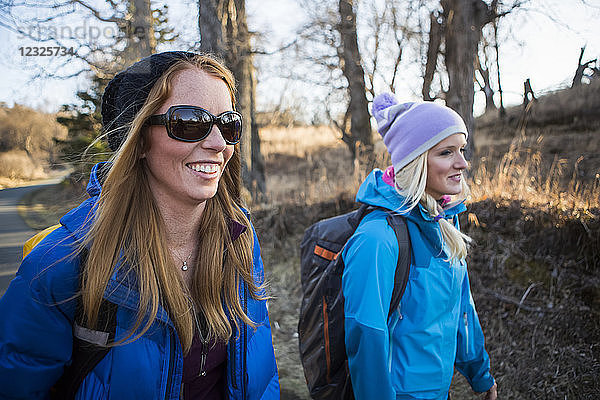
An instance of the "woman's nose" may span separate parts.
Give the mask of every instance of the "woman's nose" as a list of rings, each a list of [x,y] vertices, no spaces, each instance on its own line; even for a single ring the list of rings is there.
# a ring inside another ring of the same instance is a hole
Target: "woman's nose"
[[[224,139],[218,127],[214,125],[211,130],[211,131],[207,137],[201,141],[201,145],[205,148],[210,149],[217,151],[222,151],[226,148],[227,144]]]
[[[464,153],[460,152],[459,151],[455,164],[455,168],[460,169],[466,169],[468,165],[468,164],[465,158]]]

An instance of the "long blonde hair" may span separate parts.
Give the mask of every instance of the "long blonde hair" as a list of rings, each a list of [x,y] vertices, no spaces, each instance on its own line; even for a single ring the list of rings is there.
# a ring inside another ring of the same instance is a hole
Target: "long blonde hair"
[[[91,246],[82,277],[82,302],[87,324],[92,327],[97,323],[100,304],[110,278],[117,268],[123,268],[123,276],[134,276],[139,294],[137,318],[127,336],[115,344],[127,343],[136,340],[150,328],[161,306],[166,310],[174,324],[185,353],[191,346],[195,330],[195,310],[201,311],[207,323],[210,338],[225,341],[244,323],[254,327],[239,299],[240,285],[245,283],[251,297],[262,300],[263,286],[256,285],[253,276],[253,235],[248,219],[240,207],[241,163],[237,147],[223,173],[216,195],[206,201],[199,229],[198,257],[189,289],[177,269],[168,249],[164,223],[149,186],[144,158],[139,157],[145,151],[145,124],[149,116],[155,113],[171,93],[173,79],[178,72],[188,69],[198,69],[222,80],[227,86],[235,106],[235,82],[232,73],[217,60],[207,55],[199,55],[192,58],[178,61],[162,75],[151,90],[145,103],[132,122],[125,140],[114,156],[100,195],[94,221],[83,245]],[[228,225],[232,220],[246,225],[249,229],[232,243]]]
[[[427,174],[427,162],[428,152],[425,152],[400,170],[395,172],[395,189],[403,198],[402,209],[411,210],[419,204],[423,205],[430,216],[435,217],[441,213],[441,208],[436,200],[426,192]],[[442,217],[439,221],[442,238],[448,247],[449,253],[449,259],[460,260],[467,256],[468,246],[472,241],[472,239],[458,230],[454,225]],[[468,185],[462,179],[462,192],[458,195],[464,198],[468,196],[469,190]]]

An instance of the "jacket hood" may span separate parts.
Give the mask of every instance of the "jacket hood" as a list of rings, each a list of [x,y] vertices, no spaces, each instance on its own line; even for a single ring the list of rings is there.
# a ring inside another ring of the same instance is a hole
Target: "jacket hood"
[[[374,169],[367,177],[358,190],[356,197],[356,201],[374,206],[381,207],[404,214],[407,212],[406,208],[401,207],[403,199],[392,186],[384,182],[383,177],[383,172],[379,169]]]
[[[110,164],[106,162],[95,164],[91,171],[89,180],[86,189],[87,192],[90,197],[84,201],[77,207],[71,210],[60,219],[60,223],[74,236],[77,241],[82,241],[85,235],[90,228],[94,217],[98,196],[100,195],[104,178]]]
[[[92,168],[86,190],[90,197],[98,196],[100,193],[102,188],[102,184],[104,181],[107,173],[110,166],[110,162],[102,162],[95,164]]]

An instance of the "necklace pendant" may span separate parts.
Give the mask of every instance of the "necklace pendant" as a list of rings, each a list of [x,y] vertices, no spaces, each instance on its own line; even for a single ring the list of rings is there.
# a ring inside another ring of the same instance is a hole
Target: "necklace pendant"
[[[188,269],[187,261],[184,261],[181,267],[181,268],[183,271],[187,271]]]

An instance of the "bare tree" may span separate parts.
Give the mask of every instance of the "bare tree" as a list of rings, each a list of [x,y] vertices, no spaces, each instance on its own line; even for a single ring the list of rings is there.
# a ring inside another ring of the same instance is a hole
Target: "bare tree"
[[[504,105],[503,92],[501,83],[500,60],[499,52],[498,29],[498,19],[494,19],[493,24],[494,47],[495,53],[496,65],[497,77],[497,81],[499,97],[499,115],[502,119],[506,115],[506,111]]]
[[[266,190],[264,167],[264,161],[260,148],[260,140],[256,118],[256,85],[254,64],[249,32],[246,20],[245,0],[198,0],[199,16],[198,20],[201,38],[200,49],[220,56],[232,71],[238,83],[238,99],[239,109],[243,116],[244,124],[244,131],[249,134],[243,136],[240,147],[243,166],[243,178],[245,186],[250,190],[254,199],[260,199],[264,194]]]
[[[537,100],[535,96],[534,92],[532,88],[530,78],[528,78],[524,81],[523,86],[524,89],[523,94],[523,108],[526,109],[530,102],[536,101]]]
[[[38,65],[34,78],[40,77],[66,79],[91,72],[103,78],[111,77],[115,72],[143,57],[150,55],[155,51],[156,43],[155,33],[160,35],[162,41],[170,41],[177,38],[166,25],[167,20],[164,16],[166,8],[155,10],[151,9],[150,0],[115,0],[106,2],[105,6],[80,0],[66,0],[54,3],[36,0],[27,0],[20,2],[12,2],[2,5],[3,17],[0,21],[0,25],[24,37],[46,45],[73,47],[73,57],[52,57],[55,63],[44,66]],[[89,25],[83,35],[74,34],[67,24],[59,30],[54,24],[72,20],[83,21],[84,30],[88,21],[92,21],[107,29],[103,30],[98,26]],[[46,10],[41,17],[31,17],[27,9]],[[101,32],[112,32],[114,37],[98,40]],[[158,13],[159,21],[153,15],[154,10]],[[79,62],[74,64],[73,58]],[[159,31],[154,30],[158,26]]]
[[[154,35],[154,24],[150,1],[148,0],[130,0],[129,7],[130,7],[131,21],[134,27],[143,27],[144,29],[138,35],[134,35],[134,41],[137,37],[137,42],[125,47],[128,53],[129,61],[135,61],[150,55],[155,52],[156,46],[156,41]]]
[[[494,93],[491,82],[490,75],[490,67],[488,66],[489,62],[487,54],[487,49],[490,47],[485,39],[481,42],[481,49],[475,60],[475,68],[476,70],[475,79],[481,90],[485,96],[485,112],[495,112],[497,109],[493,99]]]
[[[429,37],[427,49],[427,55],[422,88],[422,96],[423,100],[428,101],[432,100],[436,97],[431,97],[431,87],[437,67],[439,53],[444,29],[439,12],[435,11],[430,13],[430,28],[428,36]]]
[[[474,124],[473,112],[474,96],[474,82],[479,46],[482,36],[482,30],[485,25],[512,12],[527,0],[516,0],[503,11],[497,10],[501,4],[498,0],[492,0],[489,6],[484,0],[440,0],[440,4],[443,10],[442,14],[443,40],[444,48],[443,52],[446,70],[448,75],[449,87],[445,94],[446,104],[458,112],[464,120],[469,132],[473,134]],[[485,67],[479,71],[483,79],[482,86],[486,92],[486,96],[490,109],[492,106],[491,83],[489,77],[489,68]],[[474,150],[474,139],[472,135],[466,150],[467,157],[472,157]],[[431,31],[439,29],[432,17],[432,24]],[[436,51],[431,51],[427,57],[437,57]],[[423,92],[425,98],[428,93],[428,87],[424,85]],[[496,61],[499,53],[496,46]],[[428,61],[428,65],[434,65],[433,61]],[[497,26],[495,31],[497,47]],[[431,72],[425,76],[430,77]],[[424,83],[428,85],[427,78]],[[435,49],[435,45],[430,47]]]
[[[590,60],[584,63],[582,61],[586,46],[582,46],[578,60],[578,64],[573,81],[571,87],[575,87],[581,85],[585,70],[589,68],[593,71],[593,67],[589,67],[596,63],[597,59]]]
[[[498,0],[493,0],[492,5],[488,6],[483,0],[441,0],[445,22],[445,62],[449,79],[449,87],[446,96],[446,104],[460,114],[464,120],[468,130],[472,135],[474,126],[473,110],[474,98],[474,87],[473,83],[474,71],[474,61],[477,54],[482,29],[484,25],[490,22],[497,16],[495,11]],[[468,143],[466,152],[468,158],[474,154],[474,141],[471,137]]]
[[[366,96],[365,75],[361,63],[362,62],[358,45],[358,39],[356,23],[356,14],[353,0],[339,0],[339,7],[340,21],[338,27],[341,39],[340,60],[342,66],[342,70],[348,82],[348,89],[349,101],[347,114],[350,114],[350,132],[345,134],[344,140],[355,154],[353,150],[359,144],[367,149],[372,146],[372,139],[370,117]]]
[[[303,0],[303,7],[307,14],[308,22],[299,30],[294,48],[296,57],[294,63],[298,70],[303,70],[302,76],[296,76],[293,72],[289,75],[290,79],[298,79],[326,92],[319,111],[323,112],[325,119],[335,126],[341,135],[341,139],[347,146],[354,160],[354,168],[358,165],[359,155],[364,154],[369,162],[372,151],[372,135],[367,96],[367,91],[373,91],[373,81],[377,68],[377,56],[371,51],[371,70],[365,74],[358,38],[356,4],[355,0]],[[377,28],[375,28],[373,39],[377,48]],[[375,12],[372,19],[377,20],[380,16]],[[366,81],[370,85],[368,89]]]

